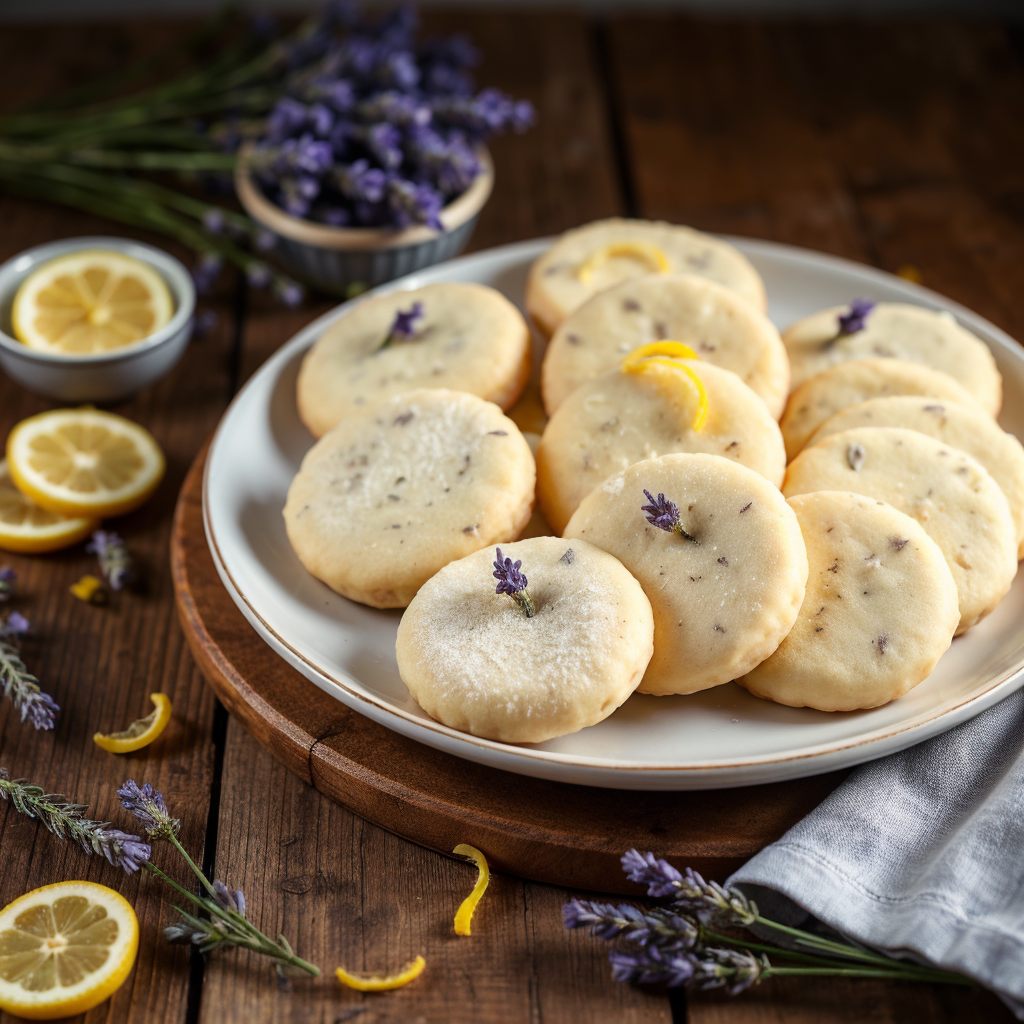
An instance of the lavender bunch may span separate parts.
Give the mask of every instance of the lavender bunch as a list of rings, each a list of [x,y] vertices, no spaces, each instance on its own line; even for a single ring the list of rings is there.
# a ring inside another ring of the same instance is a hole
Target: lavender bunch
[[[126,545],[116,532],[99,530],[94,532],[86,548],[88,552],[96,554],[101,571],[113,590],[119,591],[132,582],[134,575],[132,561]]]
[[[608,940],[620,940],[626,946],[609,952],[614,979],[622,981],[706,989],[723,987],[733,996],[770,977],[790,975],[871,977],[962,984],[973,984],[963,976],[904,962],[852,945],[774,922],[760,915],[757,906],[740,891],[708,881],[688,867],[683,873],[653,854],[630,850],[620,859],[629,880],[645,885],[650,896],[671,901],[666,905],[647,909],[575,899],[563,907],[563,922],[568,929],[589,927],[592,935]],[[769,945],[742,934],[754,926],[784,934],[794,948]],[[783,963],[768,960],[768,953]]]
[[[50,696],[42,691],[38,679],[29,672],[21,657],[19,644],[20,640],[30,629],[30,622],[18,611],[10,611],[0,623],[0,683],[4,697],[8,698],[20,712],[22,721],[28,720],[37,730],[49,730],[53,728],[60,708]]]

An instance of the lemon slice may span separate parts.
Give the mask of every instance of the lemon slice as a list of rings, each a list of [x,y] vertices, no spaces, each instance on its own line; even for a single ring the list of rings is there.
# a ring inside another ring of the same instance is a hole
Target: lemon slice
[[[610,260],[617,258],[633,259],[642,263],[653,273],[668,273],[670,269],[669,261],[664,252],[657,246],[643,242],[620,242],[603,246],[595,250],[579,268],[577,272],[578,279],[585,285],[590,284],[596,271]]]
[[[85,881],[71,881],[43,886],[16,899],[0,912],[0,1008],[17,1017],[42,1020],[62,1018],[85,1012],[107,999],[124,982],[134,963],[138,945],[138,923],[133,909],[120,894],[104,886]]]
[[[386,976],[349,972],[340,967],[336,969],[336,976],[341,983],[347,987],[364,992],[374,992],[390,990],[404,986],[419,976],[427,964],[422,956],[418,956],[399,972]]]
[[[149,715],[135,721],[125,730],[109,734],[95,733],[93,738],[95,743],[106,751],[114,753],[126,753],[138,750],[154,741],[165,729],[171,717],[172,707],[169,699],[164,693],[154,693],[149,696],[154,705],[154,710]]]
[[[76,544],[87,537],[99,527],[99,520],[79,517],[70,518],[44,509],[18,491],[9,473],[7,460],[0,460],[0,549],[22,553],[43,553],[57,550]]]
[[[474,888],[459,907],[454,920],[454,929],[457,935],[471,936],[471,920],[474,912],[489,883],[489,868],[485,857],[482,852],[475,848],[466,844],[459,844],[452,852],[474,862],[478,869],[478,877]]]
[[[665,340],[647,344],[635,350],[621,362],[620,371],[626,373],[643,373],[653,366],[663,366],[671,368],[677,374],[685,375],[692,383],[696,389],[698,398],[698,407],[692,422],[692,429],[698,432],[706,421],[709,409],[709,401],[706,389],[698,374],[690,367],[674,360],[681,358],[699,359],[698,355],[687,345],[677,341]]]
[[[74,357],[100,354],[139,342],[160,330],[169,322],[173,313],[173,302],[169,289],[161,276],[145,262],[113,250],[95,249],[75,252],[49,261],[31,273],[18,289],[11,311],[12,327],[18,340],[33,349],[56,355]]]
[[[11,476],[17,488],[44,508],[66,515],[102,518],[124,514],[140,506],[159,484],[165,469],[165,458],[153,437],[142,427],[120,416],[90,408],[50,411],[28,418],[15,426],[7,441],[7,457]]]

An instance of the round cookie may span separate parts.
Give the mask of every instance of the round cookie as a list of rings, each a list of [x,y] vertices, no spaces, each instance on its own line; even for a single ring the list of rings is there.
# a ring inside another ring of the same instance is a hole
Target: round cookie
[[[636,579],[613,556],[585,542],[539,537],[502,546],[500,555],[521,565],[535,613],[531,618],[506,594],[495,593],[495,548],[481,550],[444,567],[422,587],[401,618],[396,644],[399,672],[414,698],[430,716],[450,727],[489,739],[513,743],[538,742],[592,725],[606,718],[630,696],[641,679],[652,655],[654,625],[650,603]]]
[[[966,631],[992,611],[1010,587],[1017,569],[1017,539],[1007,499],[987,471],[972,457],[916,431],[892,427],[857,428],[828,436],[802,451],[788,468],[782,491],[787,497],[822,490],[850,491],[886,502],[918,521],[942,551],[958,588],[960,617],[957,634]]]
[[[918,364],[892,359],[875,358],[846,362],[822,371],[796,388],[790,397],[780,423],[788,458],[794,458],[823,423],[841,410],[874,398],[901,395],[923,396],[948,402],[977,407],[977,403],[958,383],[946,374]]]
[[[612,370],[574,390],[549,421],[537,452],[537,497],[547,521],[560,533],[584,497],[607,477],[639,461],[674,452],[701,452],[725,457],[764,476],[778,488],[784,476],[786,461],[781,432],[765,405],[734,373],[694,359],[679,359],[679,364],[688,366],[701,378],[708,395],[708,416],[700,429],[692,428],[697,400],[694,385],[683,375],[665,366],[649,363],[642,374]]]
[[[703,360],[732,371],[762,397],[775,419],[781,414],[789,388],[788,358],[776,328],[765,315],[724,286],[690,274],[649,275],[626,281],[594,296],[567,318],[555,332],[548,345],[542,367],[542,392],[546,411],[550,417],[577,387],[618,364],[630,352],[653,341],[669,339],[687,343]]]
[[[959,620],[957,588],[940,549],[917,522],[885,503],[847,492],[823,491],[790,498],[806,544],[809,569],[806,593],[796,624],[774,653],[738,682],[756,696],[794,707],[810,707],[824,711],[846,711],[876,707],[900,697],[927,677],[951,642]]]
[[[807,558],[797,519],[775,486],[756,473],[719,456],[703,454],[670,454],[634,465],[605,481],[585,498],[565,529],[565,538],[588,540],[615,555],[638,580],[651,602],[655,623],[654,654],[638,690],[657,695],[693,693],[744,675],[775,650],[792,627],[802,602],[807,578]],[[674,520],[691,538],[670,527]]]
[[[423,583],[447,563],[479,549],[516,538],[529,519],[534,498],[535,468],[530,448],[516,426],[494,405],[469,394],[445,390],[419,390],[395,397],[347,418],[312,446],[289,490],[284,515],[288,538],[305,568],[341,595],[379,608],[405,607]]]
[[[897,359],[924,364],[953,376],[993,417],[1000,411],[1002,391],[1001,378],[990,350],[982,341],[959,325],[951,314],[902,303],[878,303],[863,318],[863,328],[852,333],[838,335],[840,317],[848,313],[850,307],[835,307],[816,313],[793,324],[782,335],[791,362],[793,388],[828,367],[844,361],[880,357]]]
[[[1002,430],[990,416],[981,410],[963,405],[907,396],[895,396],[875,399],[841,410],[823,424],[811,438],[811,445],[828,435],[859,427],[904,427],[929,435],[951,447],[966,452],[983,465],[1007,497],[1015,525],[1018,543],[1018,558],[1024,557],[1024,447],[1016,437]]]
[[[612,218],[594,222],[566,232],[532,266],[526,287],[526,306],[531,317],[545,335],[550,336],[564,319],[593,295],[624,280],[653,272],[684,273],[696,274],[730,288],[762,311],[767,307],[763,282],[749,261],[736,248],[721,240],[693,229],[664,222]],[[631,245],[632,251],[615,248]]]
[[[530,368],[530,329],[519,312],[501,293],[479,284],[447,283],[370,297],[360,302],[328,328],[304,357],[297,380],[297,399],[300,418],[314,435],[320,437],[345,417],[395,395],[421,388],[449,389],[471,393],[507,409],[513,405],[526,384]],[[398,321],[399,332],[391,333],[398,315],[418,310],[422,315]],[[408,324],[409,337],[400,332]]]

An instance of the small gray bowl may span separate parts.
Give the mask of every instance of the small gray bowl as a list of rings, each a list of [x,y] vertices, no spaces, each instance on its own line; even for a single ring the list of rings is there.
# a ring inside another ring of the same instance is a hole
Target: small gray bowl
[[[467,190],[442,209],[439,216],[444,228],[442,232],[422,225],[403,229],[336,228],[291,216],[268,200],[254,181],[244,151],[236,164],[235,179],[236,194],[248,214],[277,237],[271,255],[299,280],[323,292],[349,298],[354,285],[358,290],[367,289],[457,256],[468,243],[483,207],[491,193],[494,181],[493,163],[487,150],[483,147],[479,153],[481,171]]]
[[[127,398],[163,377],[182,357],[192,334],[196,297],[193,281],[185,267],[171,255],[150,245],[121,238],[98,236],[89,236],[62,240],[34,247],[0,265],[0,367],[12,380],[37,394],[67,403],[113,402]],[[166,281],[174,302],[174,312],[170,321],[164,328],[142,341],[107,353],[89,356],[67,357],[32,350],[14,338],[11,326],[11,311],[14,298],[21,284],[34,269],[51,259],[84,249],[112,249],[148,263]]]

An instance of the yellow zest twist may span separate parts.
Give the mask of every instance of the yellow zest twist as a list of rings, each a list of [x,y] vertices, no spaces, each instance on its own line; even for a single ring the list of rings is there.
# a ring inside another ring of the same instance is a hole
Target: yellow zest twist
[[[81,601],[88,603],[102,603],[105,599],[105,593],[101,579],[93,575],[87,574],[69,588],[71,594]]]
[[[685,375],[693,383],[698,395],[698,408],[692,424],[692,430],[699,431],[706,421],[709,409],[709,401],[706,389],[699,375],[690,367],[677,361],[681,358],[699,359],[698,355],[686,344],[671,340],[663,340],[639,347],[623,360],[619,370],[624,373],[644,373],[652,365],[667,366],[679,374]]]
[[[149,745],[163,732],[171,718],[172,708],[169,698],[162,692],[149,695],[155,709],[149,715],[135,721],[125,730],[109,734],[95,733],[93,738],[95,743],[104,750],[114,753],[126,753],[135,751]]]
[[[452,851],[457,855],[464,857],[474,862],[478,869],[478,878],[473,890],[460,906],[454,920],[454,929],[457,935],[464,936],[471,936],[471,920],[474,912],[488,885],[489,879],[489,868],[485,857],[477,848],[464,844],[460,844]]]
[[[636,259],[646,264],[655,273],[668,273],[670,269],[668,260],[664,252],[656,246],[642,242],[619,242],[603,246],[595,250],[579,268],[577,274],[579,280],[586,285],[590,284],[596,270],[611,259],[617,257],[627,257]]]
[[[399,988],[411,982],[421,974],[427,964],[422,956],[418,956],[399,972],[391,975],[383,976],[351,973],[340,967],[336,969],[336,976],[341,984],[358,991],[367,992],[380,992]]]

